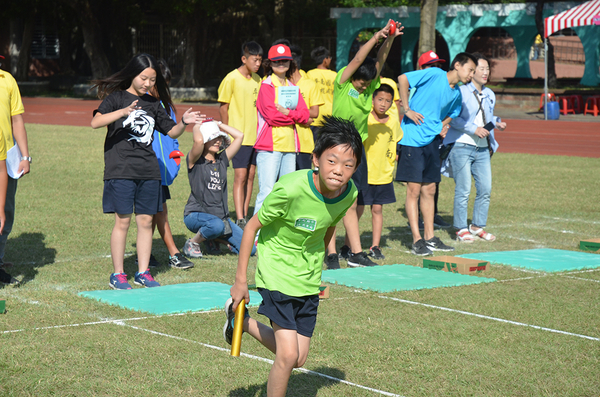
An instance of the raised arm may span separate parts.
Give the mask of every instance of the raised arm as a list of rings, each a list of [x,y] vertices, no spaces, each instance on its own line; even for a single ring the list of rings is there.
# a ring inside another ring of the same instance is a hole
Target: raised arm
[[[193,136],[193,145],[189,152],[187,157],[188,161],[188,169],[191,169],[198,160],[202,154],[204,149],[204,143],[203,136],[200,130],[200,126],[203,124],[201,122],[194,125],[192,132]]]
[[[232,127],[225,124],[226,123],[221,123],[219,126],[222,131],[230,135],[234,139],[229,146],[225,151],[228,159],[232,159],[237,153],[241,147],[244,136],[242,132]]]
[[[175,139],[182,135],[185,130],[187,125],[197,123],[202,123],[205,118],[205,116],[198,111],[193,112],[191,107],[182,115],[181,121],[168,132],[168,136]]]

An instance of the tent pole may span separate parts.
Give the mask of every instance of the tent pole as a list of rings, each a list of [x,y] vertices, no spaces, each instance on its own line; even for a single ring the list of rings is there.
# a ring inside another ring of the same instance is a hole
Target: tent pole
[[[545,68],[544,89],[544,120],[547,120],[547,110],[548,90],[548,63],[547,58],[548,46],[547,41],[548,43],[548,37],[545,37],[544,42],[544,60]]]

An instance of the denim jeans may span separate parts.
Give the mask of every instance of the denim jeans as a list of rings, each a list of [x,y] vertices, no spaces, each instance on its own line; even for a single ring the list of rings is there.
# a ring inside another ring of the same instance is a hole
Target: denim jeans
[[[454,212],[454,227],[457,229],[467,228],[468,224],[467,219],[467,210],[471,188],[471,174],[475,180],[476,194],[473,213],[472,224],[479,227],[486,227],[492,184],[492,178],[490,157],[489,152],[487,147],[478,147],[461,143],[456,143],[449,154],[449,158],[455,183]]]
[[[184,217],[184,223],[189,230],[195,233],[199,233],[207,240],[212,240],[221,237],[223,234],[224,228],[223,221],[216,216],[210,214],[199,212],[194,212]],[[228,220],[232,230],[232,235],[227,240],[230,246],[230,250],[235,254],[239,254],[239,250],[241,245],[241,241],[243,232],[241,228],[235,224],[229,217]],[[251,254],[254,255],[256,251],[256,248],[253,244]]]
[[[254,214],[257,213],[265,199],[272,190],[274,185],[278,178],[296,170],[296,153],[259,151],[257,155],[257,160],[256,171],[258,176],[259,190],[255,203]]]

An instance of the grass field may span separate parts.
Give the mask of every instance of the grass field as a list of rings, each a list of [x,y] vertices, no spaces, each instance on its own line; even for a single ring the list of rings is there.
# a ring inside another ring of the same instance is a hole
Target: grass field
[[[7,313],[0,316],[0,396],[178,396],[263,396],[273,355],[245,334],[241,351],[249,356],[231,358],[221,334],[223,311],[167,316],[155,316],[121,309],[77,296],[79,292],[108,288],[108,277],[112,270],[109,246],[113,217],[101,213],[104,131],[80,127],[27,125],[33,162],[32,173],[19,182],[16,223],[9,240],[5,260],[16,263],[9,271],[23,281],[21,286],[0,288],[0,299],[6,300]],[[291,375],[288,396],[600,396],[600,270],[564,273],[525,272],[508,266],[494,265],[483,277],[494,277],[498,282],[460,287],[396,292],[384,294],[331,285],[331,298],[322,302],[306,368]],[[496,243],[455,244],[449,231],[435,231],[442,240],[456,246],[456,254],[541,248],[576,250],[581,239],[600,236],[600,184],[597,177],[600,159],[523,155],[498,153],[493,159],[494,186],[487,230],[498,236]],[[404,213],[405,187],[396,184],[398,203],[384,207],[383,263],[421,266],[422,260],[408,253],[411,240]],[[206,281],[233,283],[237,261],[233,254],[195,260],[196,267],[185,272],[164,266],[152,271],[162,285]],[[182,223],[182,210],[190,190],[184,172],[175,181],[169,206],[171,224],[178,247],[191,235]],[[442,180],[439,207],[447,222],[452,220],[453,180]],[[131,277],[134,273],[135,225],[129,232],[125,270]],[[156,233],[152,252],[162,263],[167,261],[167,250]],[[370,246],[370,216],[367,211],[361,222],[363,247]],[[179,140],[185,153],[191,145],[190,134]],[[249,272],[252,279],[256,261],[252,259]],[[267,322],[251,308],[251,316]]]

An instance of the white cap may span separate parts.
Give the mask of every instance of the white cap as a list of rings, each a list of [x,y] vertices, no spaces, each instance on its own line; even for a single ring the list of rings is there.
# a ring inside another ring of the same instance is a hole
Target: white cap
[[[205,143],[216,138],[220,137],[224,137],[224,143],[225,147],[229,146],[230,142],[229,136],[227,134],[220,130],[218,123],[214,121],[208,121],[201,124],[200,129]]]

